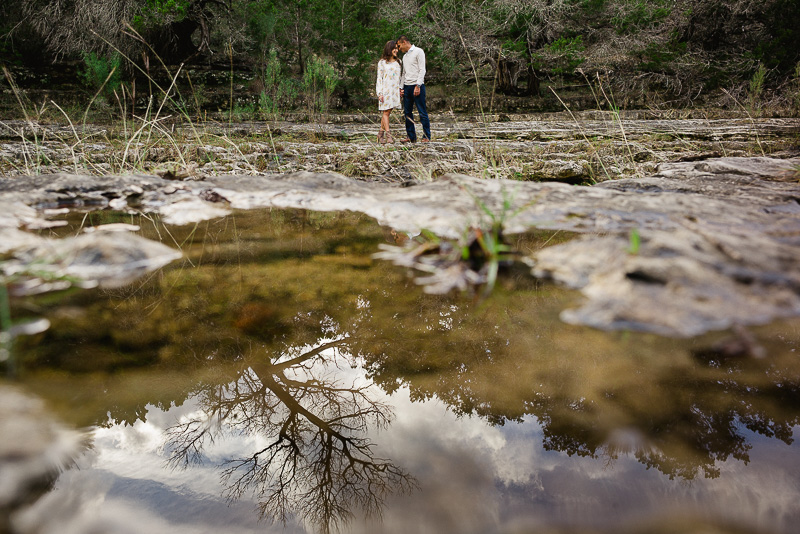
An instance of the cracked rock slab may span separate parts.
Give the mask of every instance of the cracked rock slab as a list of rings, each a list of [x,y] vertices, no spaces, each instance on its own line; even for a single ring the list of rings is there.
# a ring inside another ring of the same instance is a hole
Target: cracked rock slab
[[[586,298],[582,306],[562,313],[564,321],[606,329],[633,329],[671,336],[691,336],[736,325],[762,324],[779,318],[800,316],[800,160],[765,158],[722,158],[662,164],[654,175],[644,178],[609,181],[593,187],[487,179],[453,174],[416,186],[360,182],[335,173],[303,172],[273,175],[208,177],[204,182],[182,182],[179,190],[172,182],[149,176],[93,178],[58,174],[10,185],[0,178],[0,201],[32,207],[50,207],[63,204],[66,197],[73,204],[107,206],[111,200],[143,211],[169,213],[186,223],[220,215],[229,209],[298,208],[321,211],[349,210],[365,213],[384,225],[415,234],[425,229],[443,237],[459,238],[466,228],[491,223],[487,210],[504,221],[507,233],[539,228],[585,233],[584,238],[532,253],[533,273],[580,290]],[[640,244],[634,248],[630,235],[638,235]],[[33,215],[19,208],[29,220]],[[17,226],[26,225],[21,216]]]

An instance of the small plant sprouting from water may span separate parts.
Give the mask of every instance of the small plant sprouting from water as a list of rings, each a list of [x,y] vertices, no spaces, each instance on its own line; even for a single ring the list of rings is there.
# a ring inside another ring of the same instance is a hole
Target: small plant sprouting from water
[[[506,243],[503,234],[505,225],[508,219],[517,215],[527,204],[513,211],[514,194],[509,195],[504,189],[502,192],[503,202],[500,210],[496,212],[491,209],[476,195],[468,188],[462,184],[462,188],[472,197],[476,205],[487,218],[478,226],[471,229],[474,235],[474,242],[477,246],[471,245],[462,250],[462,258],[486,269],[486,281],[485,296],[492,291],[496,283],[500,267],[512,261],[517,253]]]
[[[479,211],[479,222],[465,228],[461,238],[457,240],[443,239],[424,229],[409,245],[402,247],[381,245],[383,252],[376,254],[376,258],[387,259],[398,265],[412,268],[429,275],[417,278],[417,283],[424,286],[425,293],[444,294],[454,290],[471,293],[481,287],[481,297],[486,297],[493,291],[502,267],[510,267],[521,255],[507,243],[504,234],[506,223],[530,205],[529,202],[514,210],[515,195],[502,191],[503,201],[499,210],[494,210],[464,184],[460,187],[470,195]]]

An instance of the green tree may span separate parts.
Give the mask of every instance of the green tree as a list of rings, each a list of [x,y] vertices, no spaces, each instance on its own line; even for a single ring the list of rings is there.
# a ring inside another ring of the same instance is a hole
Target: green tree
[[[282,66],[281,77],[301,82],[312,57],[324,58],[335,70],[339,80],[336,91],[345,103],[351,95],[367,93],[383,43],[404,33],[427,51],[430,78],[466,84],[477,77],[492,80],[497,92],[515,95],[541,94],[541,82],[608,74],[617,94],[651,95],[655,91],[686,102],[719,88],[733,89],[743,97],[760,64],[769,71],[764,92],[789,87],[795,67],[800,60],[800,3],[795,0],[504,0],[407,0],[393,3],[366,0],[21,0],[0,5],[0,56],[6,61],[34,63],[52,60],[80,60],[85,52],[108,58],[117,50],[136,62],[155,64],[154,52],[166,62],[195,62],[228,67],[232,59],[239,68],[250,68],[263,80],[272,49]],[[121,66],[134,71],[125,60]],[[129,25],[142,37],[132,35]]]

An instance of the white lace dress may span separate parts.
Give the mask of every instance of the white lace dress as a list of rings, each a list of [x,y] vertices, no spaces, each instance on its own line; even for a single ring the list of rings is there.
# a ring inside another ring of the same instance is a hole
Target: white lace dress
[[[401,87],[400,75],[401,71],[400,63],[398,61],[388,62],[382,59],[378,62],[378,69],[376,85],[376,93],[378,97],[383,96],[383,102],[379,102],[379,110],[397,109],[402,107],[399,91]]]

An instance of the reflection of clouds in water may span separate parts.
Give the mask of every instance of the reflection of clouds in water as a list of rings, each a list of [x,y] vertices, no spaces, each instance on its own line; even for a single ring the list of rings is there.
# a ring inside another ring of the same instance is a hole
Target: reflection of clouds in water
[[[730,508],[735,517],[747,515],[751,521],[758,525],[775,526],[786,532],[796,532],[800,519],[800,463],[797,446],[790,447],[779,441],[747,432],[748,440],[754,445],[750,455],[751,461],[749,466],[740,462],[730,461],[721,464],[721,477],[712,482],[710,491],[718,502],[730,503]]]
[[[176,525],[189,532],[206,532],[231,531],[231,525],[244,532],[254,531],[305,532],[305,528],[295,524],[273,527],[258,522],[257,503],[247,498],[248,491],[228,508],[223,495],[228,490],[220,479],[220,467],[228,460],[246,458],[270,445],[272,415],[281,416],[277,406],[246,405],[250,396],[228,399],[242,405],[230,412],[249,417],[258,416],[262,408],[266,410],[263,429],[257,423],[254,431],[237,427],[234,420],[221,421],[206,413],[208,402],[217,400],[214,395],[234,386],[236,391],[253,392],[253,385],[260,391],[260,372],[251,368],[244,372],[238,383],[204,389],[184,403],[165,412],[149,405],[146,419],[127,426],[113,424],[94,430],[94,449],[81,460],[81,470],[68,472],[62,476],[55,491],[38,505],[35,517],[52,517],[60,515],[59,509],[75,511],[69,524],[75,524],[75,532],[96,529],[109,532],[127,532],[130,528],[122,518],[141,513],[147,520],[132,531],[174,531]],[[280,387],[274,380],[279,376],[294,380],[295,387],[308,381],[310,388],[326,388],[323,376],[330,375],[345,385],[370,385],[370,391],[380,396],[379,391],[365,376],[363,370],[350,368],[344,359],[332,350],[315,352],[320,359],[307,361],[308,366],[292,364],[270,379],[268,366],[264,377],[269,388]],[[164,465],[169,452],[164,450],[167,431],[177,424],[194,421],[209,425],[215,431],[200,450],[199,462],[188,469],[169,469]],[[337,407],[307,395],[300,396],[311,403],[310,410],[324,417],[333,417],[356,430],[360,421],[347,414],[345,409],[370,409],[370,405],[358,406],[359,393],[346,389],[333,389],[328,400],[346,412],[336,413]],[[45,532],[56,531],[41,523],[30,527]],[[358,454],[359,442],[349,442],[351,454]],[[356,403],[351,406],[344,403],[351,392]],[[369,488],[381,480],[368,479]],[[252,399],[258,399],[264,392],[253,395]],[[314,390],[300,388],[301,394]],[[395,468],[387,464],[386,473]],[[264,490],[253,488],[256,493]]]
[[[365,533],[376,532],[487,533],[496,531],[501,511],[494,480],[491,455],[507,446],[501,429],[491,427],[477,418],[467,417],[456,418],[439,400],[411,403],[407,389],[402,389],[390,398],[395,408],[396,421],[376,439],[381,453],[414,474],[420,486],[419,490],[404,496],[393,496],[387,500],[382,527],[370,522],[364,525],[354,524],[352,531]]]
[[[749,466],[735,460],[720,463],[720,478],[700,478],[694,481],[672,480],[656,470],[647,468],[632,457],[624,454],[614,461],[579,457],[543,450],[541,428],[533,421],[493,428],[478,418],[455,417],[441,402],[411,403],[404,389],[392,397],[398,419],[377,441],[385,453],[417,477],[422,491],[406,496],[396,496],[388,500],[381,532],[490,533],[574,525],[591,526],[606,529],[615,525],[666,524],[698,520],[749,527],[759,530],[792,532],[800,517],[800,464],[797,460],[797,449],[772,439],[747,436],[755,445]],[[375,532],[376,525],[365,527],[364,532]]]
[[[121,478],[105,471],[73,471],[62,476],[57,490],[44,497],[27,513],[22,522],[23,532],[38,532],[42,534],[120,534],[161,533],[180,534],[225,532],[232,534],[259,532],[293,532],[292,529],[273,528],[256,522],[252,517],[250,503],[233,504],[229,508],[225,502],[194,494],[187,490],[181,492],[152,481]]]
[[[94,430],[94,447],[79,459],[77,469],[64,472],[56,483],[55,490],[44,497],[21,518],[23,532],[64,533],[186,533],[305,532],[303,528],[275,526],[257,522],[254,501],[242,500],[228,505],[221,495],[223,490],[214,461],[186,470],[165,468],[165,459],[159,452],[165,428],[182,416],[190,415],[197,409],[190,400],[182,406],[165,412],[149,407],[146,422],[138,421],[132,425],[114,425]],[[220,440],[213,451],[215,457],[227,454],[238,454],[256,441],[242,435],[240,440]]]
[[[753,447],[750,466],[735,460],[720,463],[719,479],[674,480],[622,453],[617,460],[582,458],[542,449],[542,428],[533,420],[494,428],[478,417],[456,417],[441,401],[411,402],[407,388],[392,395],[376,392],[376,397],[394,406],[395,421],[388,429],[371,432],[379,454],[416,476],[420,489],[404,495],[389,495],[383,513],[383,521],[356,519],[343,530],[354,533],[501,533],[573,525],[605,527],[642,521],[668,523],[688,517],[788,532],[800,521],[800,467],[796,449],[776,440],[748,434]],[[166,470],[160,450],[164,430],[177,421],[198,415],[197,400],[190,400],[165,412],[151,407],[146,419],[131,426],[114,425],[95,431],[95,449],[83,457],[80,470],[66,472],[58,481],[56,491],[44,497],[24,518],[29,532],[41,527],[42,533],[101,532],[306,532],[301,526],[258,523],[254,501],[245,499],[226,506],[216,466],[221,460],[245,455],[264,445],[263,438],[250,435],[222,436],[207,450],[203,464],[184,470]],[[342,382],[367,383],[362,369],[350,369],[338,358],[341,370],[335,373]],[[78,511],[71,521],[63,523],[61,511]],[[311,370],[310,375],[332,369],[319,363]]]

